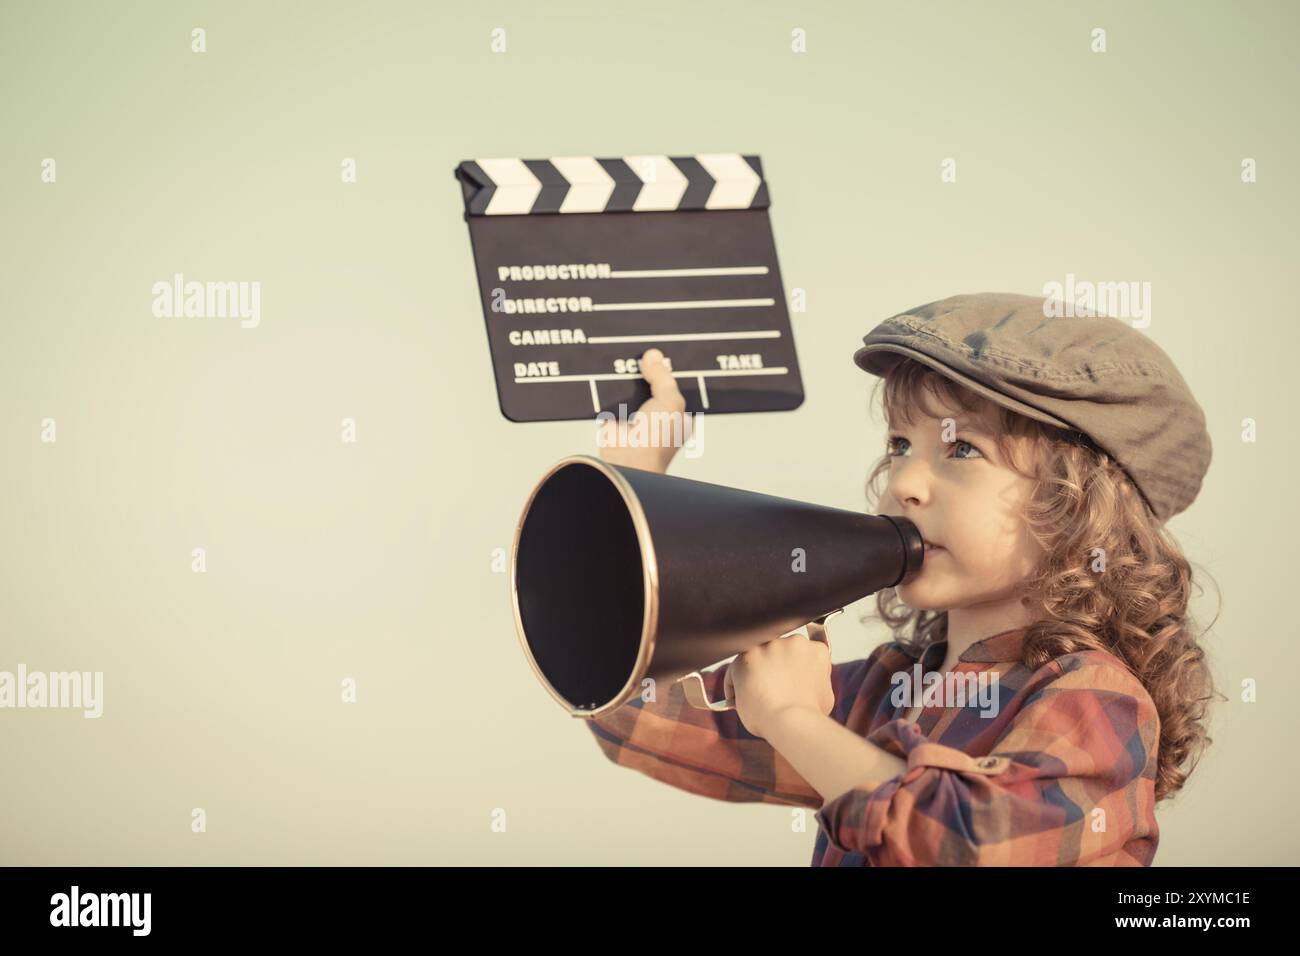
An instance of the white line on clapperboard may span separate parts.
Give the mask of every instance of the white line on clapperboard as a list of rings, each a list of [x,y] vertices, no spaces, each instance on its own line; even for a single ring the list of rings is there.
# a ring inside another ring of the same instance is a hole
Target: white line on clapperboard
[[[684,300],[653,302],[636,302],[592,304],[591,311],[648,310],[674,310],[698,308],[734,308],[764,306],[772,306],[776,300],[769,298],[753,298],[747,299]]]
[[[587,342],[604,344],[647,341],[688,341],[734,339],[778,338],[781,334],[779,330],[762,330],[756,331],[685,333],[601,336],[588,336]]]
[[[594,374],[562,375],[544,378],[514,378],[515,384],[539,384],[548,382],[585,381],[589,382],[595,413],[601,411],[596,385],[596,381],[625,380],[641,380],[643,375],[636,373],[598,373]],[[709,405],[706,386],[704,379],[708,377],[770,375],[788,375],[788,367],[771,367],[752,370],[691,370],[672,373],[675,378],[696,378],[700,389],[703,407],[707,409]]]
[[[773,298],[698,300],[592,304],[592,311],[649,310],[674,310],[696,308],[723,308],[766,307],[776,304]],[[656,335],[595,336],[588,338],[588,344],[670,341],[706,341],[710,340],[780,338],[780,330],[756,330],[736,332],[675,333]],[[770,269],[765,266],[745,266],[672,269],[616,270],[610,272],[610,278],[689,277],[732,275],[766,275]],[[516,377],[516,384],[528,384],[544,382],[589,381],[594,412],[601,412],[596,380],[640,380],[641,374],[602,373],[586,375],[564,375],[541,379]],[[703,408],[708,409],[709,403],[705,378],[715,376],[739,376],[789,374],[786,366],[756,370],[706,370],[673,372],[675,378],[697,377]]]
[[[637,270],[614,270],[609,273],[612,278],[682,277],[730,275],[766,275],[769,270],[767,266],[745,266],[743,267],[725,267]]]

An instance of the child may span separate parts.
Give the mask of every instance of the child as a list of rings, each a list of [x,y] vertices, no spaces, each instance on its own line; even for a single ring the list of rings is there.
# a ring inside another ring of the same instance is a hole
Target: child
[[[896,637],[861,660],[832,665],[825,645],[800,635],[770,641],[703,675],[710,700],[734,693],[735,711],[692,709],[676,682],[587,723],[609,759],[689,792],[720,799],[814,807],[819,828],[812,865],[1151,865],[1159,839],[1154,805],[1179,791],[1208,742],[1204,714],[1214,686],[1187,613],[1192,570],[1162,525],[1195,499],[1212,453],[1203,413],[1167,355],[1131,325],[1107,316],[1063,316],[1038,297],[980,293],[930,303],[887,320],[867,335],[854,361],[885,384],[886,451],[868,478],[868,511],[911,518],[929,544],[920,574],[877,595],[878,611]],[[671,374],[653,349],[642,364],[657,408],[685,408]],[[663,449],[608,448],[601,454],[615,464],[667,470]],[[976,706],[952,690],[981,682],[995,689],[992,707]],[[899,693],[920,674],[925,697]]]

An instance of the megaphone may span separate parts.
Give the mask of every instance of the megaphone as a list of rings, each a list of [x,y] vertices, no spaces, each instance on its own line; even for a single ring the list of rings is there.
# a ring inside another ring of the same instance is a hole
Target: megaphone
[[[734,699],[708,701],[700,670],[807,625],[809,638],[830,643],[825,621],[855,600],[914,578],[924,562],[924,541],[917,527],[906,518],[858,513],[605,462],[589,455],[573,455],[560,460],[536,483],[517,522],[511,553],[511,590],[516,631],[533,671],[550,694],[574,717],[595,717],[617,708],[640,692],[643,680],[680,681],[691,705],[717,711],[734,709]]]

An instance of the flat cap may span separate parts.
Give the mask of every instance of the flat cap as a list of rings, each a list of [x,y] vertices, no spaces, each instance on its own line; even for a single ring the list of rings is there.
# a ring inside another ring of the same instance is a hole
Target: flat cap
[[[882,377],[905,355],[996,403],[1033,419],[1084,434],[1122,466],[1160,524],[1187,508],[1198,494],[1211,460],[1212,448],[1204,413],[1169,356],[1144,334],[1125,321],[1110,316],[1069,314],[1044,297],[999,293],[962,294],[913,308],[883,321],[864,337],[864,345],[853,354],[857,366]]]

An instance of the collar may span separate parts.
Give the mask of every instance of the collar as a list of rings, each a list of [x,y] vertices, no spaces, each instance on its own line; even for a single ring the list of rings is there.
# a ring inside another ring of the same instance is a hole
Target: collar
[[[1021,659],[1022,648],[1026,627],[1021,627],[999,633],[972,643],[959,657],[960,662],[994,663],[999,662],[1015,662]],[[905,653],[914,660],[919,660],[924,653],[946,645],[947,641],[943,639],[932,644],[920,652],[905,648]]]

